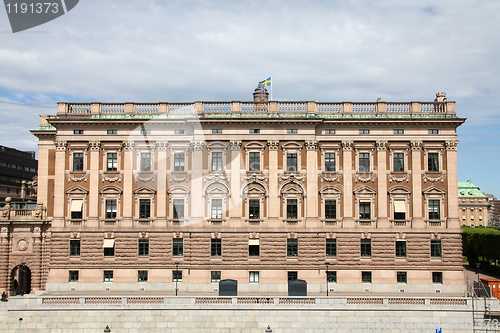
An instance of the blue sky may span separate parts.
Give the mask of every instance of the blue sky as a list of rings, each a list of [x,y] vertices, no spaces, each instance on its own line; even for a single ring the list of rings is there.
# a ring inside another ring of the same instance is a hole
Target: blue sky
[[[179,1],[86,0],[58,19],[26,31],[12,34],[5,10],[0,11],[0,144],[25,150],[36,150],[37,140],[28,131],[38,126],[38,114],[55,114],[57,101],[141,102],[213,100],[249,100],[257,82],[272,75],[274,100],[356,101],[374,101],[379,97],[387,101],[432,101],[436,92],[446,91],[448,100],[456,101],[457,114],[469,120],[459,128],[459,181],[471,180],[484,191],[500,196],[500,180],[496,171],[500,158],[498,102],[500,98],[500,39],[496,37],[500,29],[500,2],[493,0],[398,1],[394,0],[366,1],[278,0],[256,1],[191,0]]]

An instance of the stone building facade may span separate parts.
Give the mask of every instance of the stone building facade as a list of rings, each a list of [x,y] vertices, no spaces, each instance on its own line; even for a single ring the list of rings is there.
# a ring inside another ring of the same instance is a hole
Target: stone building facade
[[[46,208],[52,224],[46,241],[50,249],[46,289],[52,291],[146,291],[216,294],[219,280],[237,279],[239,293],[285,294],[289,280],[300,279],[307,281],[309,293],[343,292],[434,293],[463,294],[461,235],[457,195],[457,127],[465,121],[455,115],[455,102],[448,102],[441,92],[433,102],[320,103],[268,101],[265,88],[256,88],[253,102],[210,102],[145,104],[59,103],[56,115],[41,117],[40,128],[31,132],[39,138],[38,203]]]
[[[459,211],[459,215],[462,226],[488,226],[491,218],[490,215],[491,201],[485,193],[480,191],[480,188],[469,180],[466,182],[459,182],[458,185]]]

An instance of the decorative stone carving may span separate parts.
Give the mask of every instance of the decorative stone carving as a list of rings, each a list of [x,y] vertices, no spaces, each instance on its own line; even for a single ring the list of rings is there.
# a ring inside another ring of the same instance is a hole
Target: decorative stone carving
[[[280,175],[279,178],[278,177],[280,183],[282,183],[286,181],[295,181],[304,184],[306,176],[305,175],[297,175],[294,173],[289,174],[291,175],[286,176]]]
[[[435,103],[436,102],[443,102],[447,101],[446,94],[446,92],[440,92],[436,93]]]
[[[260,181],[266,183],[267,185],[268,177],[265,175],[259,175],[256,173],[254,173],[248,176],[244,175],[241,176],[241,183],[252,182],[256,182]]]
[[[109,177],[108,175],[104,174],[102,176],[102,182],[108,182],[110,183],[117,182],[121,183],[122,180],[122,176],[123,175],[119,174],[113,177]]]
[[[222,174],[216,173],[212,175],[205,175],[203,178],[205,183],[206,182],[216,182],[221,183],[228,184],[229,178],[226,174]]]
[[[238,140],[233,140],[231,141],[230,142],[231,150],[233,150],[237,151],[241,149],[241,147],[242,141]]]
[[[343,150],[352,150],[353,148],[353,142],[351,141],[343,141],[341,144]]]
[[[157,142],[156,145],[157,149],[160,150],[167,150],[168,146],[168,143],[166,142]]]
[[[122,145],[124,150],[133,150],[135,145],[135,143],[133,142],[124,142]]]
[[[89,142],[89,147],[91,151],[99,151],[100,149],[101,143],[99,141],[95,141],[93,142]]]
[[[67,180],[68,178],[68,183],[75,182],[75,183],[80,182],[85,182],[85,184],[88,180],[88,174],[85,174],[79,177],[77,177],[71,174],[69,174]]]
[[[355,182],[363,182],[361,183],[375,182],[376,178],[376,174],[372,173],[368,173],[367,176],[368,177],[363,177],[359,175],[361,174],[354,174],[353,177]]]
[[[279,148],[279,141],[269,141],[267,142],[268,146],[268,149],[271,150],[278,150]]]
[[[194,150],[203,150],[205,145],[205,142],[203,141],[195,141],[191,143],[191,148]]]
[[[0,209],[0,216],[3,218],[7,218],[11,209],[11,207],[9,203],[7,203],[1,208]]]
[[[29,245],[28,241],[27,240],[23,238],[18,241],[16,246],[19,251],[26,251],[28,249]]]
[[[318,141],[314,141],[312,140],[310,141],[305,141],[305,144],[306,150],[310,150],[314,151],[318,149]]]
[[[439,182],[444,183],[445,175],[441,175],[437,177],[431,177],[427,175],[423,175],[423,179],[424,183],[430,182],[433,183]]]
[[[185,175],[184,177],[177,177],[173,175],[170,175],[169,178],[169,182],[178,183],[186,182],[187,184],[189,181],[189,175]]]
[[[393,175],[389,174],[391,175],[388,175],[388,179],[390,183],[394,182],[401,183],[405,182],[408,183],[410,179],[410,176],[407,174],[402,177],[397,177]]]
[[[411,149],[414,150],[421,150],[422,148],[422,142],[420,141],[414,141],[410,143]]]
[[[340,183],[342,178],[342,175],[338,174],[336,175],[331,177],[327,177],[323,175],[320,175],[320,182],[322,183],[324,181],[329,183],[333,183],[336,182]]]
[[[55,142],[56,151],[57,150],[63,151],[66,150],[67,146],[67,142],[59,141]]]
[[[43,204],[37,204],[37,206],[33,209],[32,214],[33,217],[36,218],[41,218],[43,213],[46,209],[41,205]]]
[[[388,146],[388,142],[386,141],[378,141],[377,143],[376,141],[376,146],[377,150],[387,150]]]
[[[447,150],[456,151],[457,149],[457,148],[459,141],[446,141],[445,144]]]
[[[145,183],[150,182],[155,182],[156,180],[156,175],[154,174],[150,174],[150,176],[144,176],[140,174],[136,174],[135,177],[135,181],[136,183],[141,182]]]

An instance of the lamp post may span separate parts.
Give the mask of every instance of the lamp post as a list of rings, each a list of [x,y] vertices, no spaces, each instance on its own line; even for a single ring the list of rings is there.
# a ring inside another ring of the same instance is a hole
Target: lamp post
[[[108,324],[107,326],[106,324],[106,327],[103,332],[106,333],[110,333],[111,331]]]
[[[178,269],[179,263],[177,262],[175,262],[176,267],[175,276],[175,295],[178,296],[178,277],[179,277],[178,273]]]
[[[324,264],[326,264],[326,282],[327,296],[329,296],[329,292],[328,277],[328,272],[329,264],[328,262]]]
[[[268,325],[267,330],[266,328],[265,333],[272,333],[272,328],[271,330],[270,325]]]

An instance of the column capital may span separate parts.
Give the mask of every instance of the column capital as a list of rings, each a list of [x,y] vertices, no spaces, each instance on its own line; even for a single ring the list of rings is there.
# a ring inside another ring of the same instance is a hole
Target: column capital
[[[451,141],[446,141],[445,144],[447,150],[450,151],[457,151],[457,147],[459,142],[458,140],[453,140]]]
[[[191,142],[191,147],[193,150],[197,150],[199,151],[203,150],[203,149],[205,146],[205,142],[203,141],[193,141],[195,142]]]
[[[122,145],[124,150],[127,151],[133,150],[135,145],[135,143],[133,142],[124,142]]]
[[[318,148],[318,141],[312,140],[308,140],[310,141],[305,141],[305,144],[306,150],[312,151],[316,151]]]
[[[63,151],[65,151],[67,148],[67,142],[65,141],[57,141],[53,144],[55,144],[56,150]]]
[[[156,145],[157,149],[160,150],[167,150],[168,146],[168,142],[157,142]]]
[[[98,151],[100,150],[101,142],[99,141],[91,141],[93,142],[89,142],[89,147],[91,151]]]
[[[386,141],[377,141],[376,144],[377,150],[387,150],[388,146],[388,142]]]
[[[269,150],[278,150],[279,146],[279,141],[267,141],[268,146]]]
[[[412,150],[421,150],[422,148],[422,141],[412,141],[410,144]]]
[[[353,148],[353,142],[351,141],[342,141],[341,145],[342,145],[343,150],[352,150]]]
[[[241,149],[242,141],[238,140],[231,140],[230,142],[231,150],[238,151]]]

